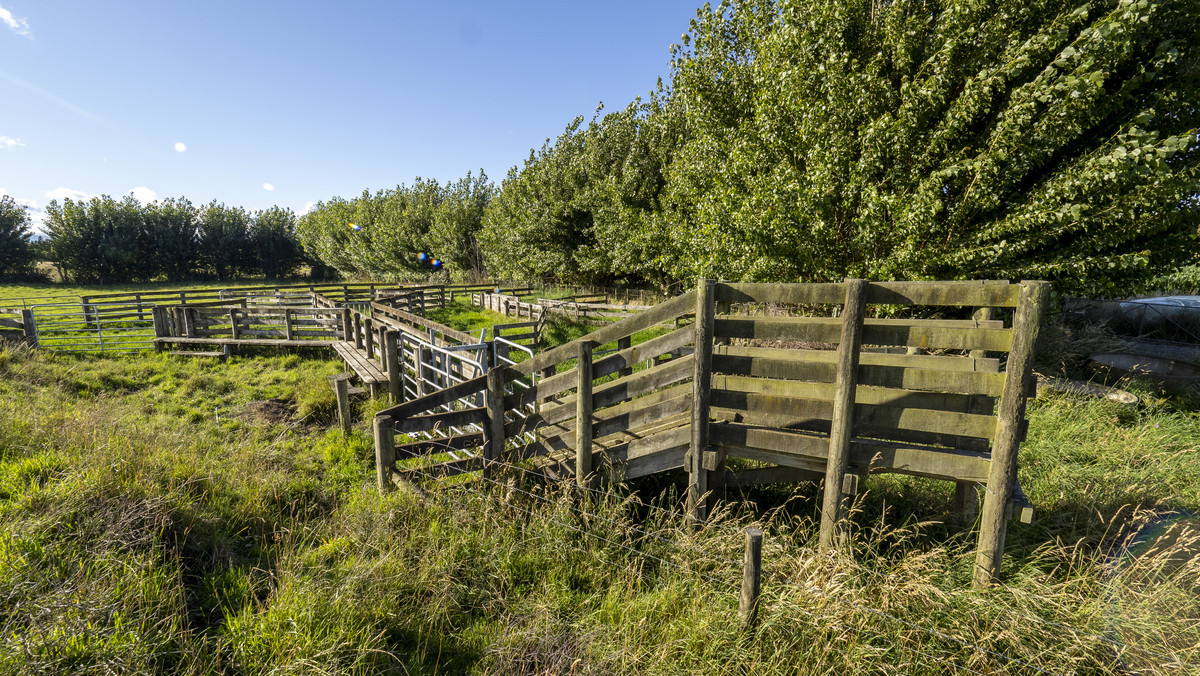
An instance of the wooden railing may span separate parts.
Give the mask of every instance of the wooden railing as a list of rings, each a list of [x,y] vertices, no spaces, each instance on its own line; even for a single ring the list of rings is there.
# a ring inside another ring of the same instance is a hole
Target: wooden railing
[[[1030,364],[1049,289],[1043,282],[848,282],[837,284],[700,284],[698,289],[537,356],[378,413],[375,425],[381,479],[405,474],[394,465],[396,456],[420,454],[445,473],[484,470],[521,462],[545,474],[591,483],[601,473],[616,481],[681,467],[688,472],[688,513],[693,520],[704,521],[710,488],[815,479],[826,482],[820,544],[829,549],[840,540],[847,502],[868,474],[891,472],[955,481],[960,508],[971,518],[977,505],[976,488],[985,485],[975,583],[988,584],[998,569],[1009,517],[1030,518],[1016,483],[1017,450],[1024,433],[1024,404],[1033,391]],[[482,430],[468,439],[438,432],[447,424],[467,420]],[[485,404],[447,412],[446,403],[483,393]],[[666,322],[657,335],[633,346],[633,335]],[[419,432],[431,438],[404,443],[404,436]],[[459,455],[448,460],[436,455],[447,448]],[[604,346],[616,350],[601,357],[592,356]],[[774,307],[776,316],[757,314]]]

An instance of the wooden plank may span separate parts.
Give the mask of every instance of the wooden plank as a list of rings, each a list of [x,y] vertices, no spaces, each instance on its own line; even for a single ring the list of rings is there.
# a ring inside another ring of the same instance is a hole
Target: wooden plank
[[[577,485],[584,487],[590,487],[593,467],[592,461],[593,402],[592,343],[581,339],[578,343],[576,375],[577,379],[575,447],[576,455],[575,473]]]
[[[854,392],[855,401],[861,404],[906,409],[924,409],[960,413],[972,413],[974,399],[970,394],[905,389],[859,385]],[[836,387],[833,383],[772,379],[719,374],[713,377],[713,388],[722,392],[763,395],[758,401],[767,401],[772,398],[833,401],[836,393]],[[724,395],[722,406],[734,408],[738,403],[737,395]],[[739,405],[751,406],[748,401]],[[787,408],[772,407],[783,411]],[[995,425],[982,428],[993,429]]]
[[[981,481],[987,477],[991,463],[989,454],[949,449],[939,449],[913,444],[862,439],[853,439],[850,448],[849,465],[860,473],[895,473],[946,480]],[[805,432],[715,422],[711,425],[713,442],[729,446],[730,456],[824,472],[828,452],[828,437]]]
[[[409,417],[442,406],[471,395],[485,392],[487,384],[486,375],[482,375],[446,388],[437,391],[423,397],[384,409],[378,413],[390,415],[397,419]]]
[[[244,345],[278,347],[332,347],[336,340],[298,340],[288,341],[284,339],[265,339],[245,338],[233,339],[229,338],[173,337],[157,337],[153,341],[168,344],[234,345]]]
[[[1016,307],[1019,291],[1016,286],[1002,281],[954,281],[948,282],[891,282],[871,283],[866,290],[866,302],[870,304],[911,305]],[[718,285],[716,292],[717,302],[750,303],[837,304],[843,302],[844,292],[840,283],[804,283],[786,284],[741,283]]]
[[[405,443],[396,445],[395,450],[397,458],[432,455],[453,451],[466,450],[480,448],[484,442],[484,434],[480,432],[448,436]]]
[[[462,344],[470,344],[475,342],[475,337],[452,328],[417,315],[376,302],[371,302],[372,313],[377,313],[385,318],[396,320],[409,325],[428,329],[432,329],[447,338]]]
[[[477,407],[445,412],[431,413],[412,417],[397,419],[394,427],[397,434],[403,434],[432,431],[438,429],[443,429],[447,430],[452,427],[458,427],[470,424],[483,424],[486,419],[486,409],[482,407]]]
[[[946,322],[958,320],[911,320],[869,319],[865,322],[862,338],[863,345],[893,345],[935,349],[985,350],[1007,353],[1012,343],[1012,333],[1010,329],[988,328],[974,328],[946,326]],[[814,317],[723,317],[716,320],[716,336],[726,338],[801,341],[812,343],[836,344],[840,338],[840,320],[834,318]]]
[[[688,313],[694,309],[695,291],[690,291],[665,302],[652,309],[638,315],[601,328],[583,338],[596,344],[603,345]],[[574,357],[577,347],[571,342],[540,354],[515,366],[518,371],[527,375]]]
[[[892,433],[904,431],[926,433],[920,440],[930,443],[957,441],[957,437],[987,440],[995,437],[997,422],[994,416],[931,408],[913,408],[900,405],[901,399],[891,406],[886,398],[880,398],[881,404],[858,403],[853,418],[855,436],[881,436],[888,439]],[[720,389],[712,391],[712,405],[723,413],[736,412],[748,420],[752,419],[784,428],[827,429],[834,416],[833,402],[829,399],[808,398]],[[961,397],[959,408],[966,409],[970,406],[969,396],[961,395],[943,395],[913,392],[908,395],[915,397]],[[884,393],[905,393],[901,390],[880,390]],[[784,383],[793,386],[804,383]],[[831,385],[819,385],[827,390]],[[910,434],[908,441],[917,438]]]
[[[678,385],[617,406],[593,413],[593,438],[603,437],[626,430],[634,431],[649,425],[690,411],[692,398],[687,385]],[[534,423],[540,422],[546,425],[542,427],[544,438],[552,438],[573,433],[576,427],[576,418],[569,418],[557,423],[547,423],[539,417]],[[529,431],[517,423],[513,423],[513,430]]]
[[[631,367],[635,364],[672,352],[691,343],[694,337],[694,330],[690,327],[686,327],[607,356],[593,364],[595,378],[601,378]],[[538,385],[538,399],[549,398],[576,386],[576,373],[572,370],[542,380]]]
[[[847,279],[845,285],[845,301],[842,313],[835,390],[833,397],[831,424],[820,530],[819,546],[821,551],[827,551],[840,541],[844,535],[843,523],[847,507],[843,481],[848,468],[852,433],[856,416],[856,380],[859,354],[864,327],[864,316],[866,304],[866,281],[861,279]]]
[[[693,344],[695,348],[692,360],[693,380],[689,457],[687,469],[689,475],[686,510],[694,526],[702,524],[707,518],[708,471],[704,467],[703,460],[709,444],[710,394],[712,375],[712,364],[711,359],[715,316],[714,281],[700,278],[697,286]]]
[[[994,461],[987,481],[987,488],[980,520],[980,533],[972,585],[977,589],[990,585],[997,576],[1003,554],[1007,525],[1004,512],[1011,497],[1017,474],[1017,453],[1021,435],[1020,422],[1024,419],[1027,397],[1026,382],[1030,376],[1036,342],[1045,309],[1049,301],[1050,285],[1044,282],[1021,282],[1020,301],[1014,321],[1012,349],[1006,367],[1008,377],[999,406],[999,420],[993,452]]]
[[[687,356],[638,372],[629,377],[601,385],[593,389],[594,409],[604,408],[642,396],[656,390],[690,378],[692,374],[692,356]],[[575,396],[563,398],[558,406],[544,408],[541,415],[549,422],[556,422],[569,416],[575,405]]]
[[[913,390],[952,392],[993,396],[998,396],[1002,390],[1005,376],[1000,373],[976,370],[980,367],[989,368],[999,360],[978,360],[972,357],[874,354],[861,352],[857,374],[859,384]],[[831,383],[834,379],[836,363],[834,351],[716,346],[713,358],[713,368],[716,373],[723,374]]]

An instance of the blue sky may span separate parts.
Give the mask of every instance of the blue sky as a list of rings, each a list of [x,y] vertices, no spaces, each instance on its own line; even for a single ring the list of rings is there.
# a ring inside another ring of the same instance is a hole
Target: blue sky
[[[496,183],[546,138],[557,136],[576,115],[590,116],[599,102],[618,109],[669,75],[669,48],[687,29],[699,0],[572,2],[222,2],[101,2],[78,0],[0,0],[0,191],[28,204],[35,215],[53,198],[133,194],[142,200],[183,196],[198,204],[215,200],[256,210],[277,204],[301,212],[311,202],[409,183],[417,176],[447,181],[483,168]]]

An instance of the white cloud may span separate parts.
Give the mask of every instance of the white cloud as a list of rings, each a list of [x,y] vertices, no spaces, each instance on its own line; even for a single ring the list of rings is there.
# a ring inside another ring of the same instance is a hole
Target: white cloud
[[[7,25],[13,32],[26,37],[33,38],[26,20],[17,18],[8,10],[0,5],[0,21]]]
[[[21,140],[5,136],[0,136],[0,149],[8,149],[18,147],[23,147],[26,145],[19,141]]]
[[[302,216],[313,211],[316,207],[316,202],[309,201],[311,202],[306,202],[303,208],[297,212],[297,216]]]
[[[74,201],[86,201],[98,195],[64,187],[60,187],[45,192],[45,195],[52,200],[61,200],[70,199]]]
[[[156,192],[144,186],[139,186],[127,191],[142,204],[148,204],[156,200],[158,196]]]
[[[182,142],[176,142],[174,145],[174,149],[178,152],[182,153],[187,150],[187,145]]]
[[[274,191],[275,187],[270,183],[267,182],[263,183],[262,188],[267,191]]]

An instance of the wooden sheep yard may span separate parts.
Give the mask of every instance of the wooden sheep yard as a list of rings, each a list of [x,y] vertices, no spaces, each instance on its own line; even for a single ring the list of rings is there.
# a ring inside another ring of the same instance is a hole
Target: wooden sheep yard
[[[567,344],[383,410],[374,418],[380,490],[397,480],[415,480],[417,473],[396,466],[397,458],[424,457],[420,474],[492,473],[515,463],[550,477],[571,477],[582,486],[679,469],[687,471],[689,519],[704,521],[710,488],[819,479],[825,481],[820,541],[826,551],[839,541],[850,498],[869,474],[898,473],[956,482],[958,507],[973,517],[978,487],[985,487],[973,584],[983,587],[996,579],[1009,518],[1032,516],[1016,481],[1018,447],[1025,434],[1024,414],[1027,398],[1035,393],[1030,364],[1050,286],[1044,282],[870,282],[852,279],[840,284],[725,284],[702,280],[696,289]],[[630,344],[633,334],[667,322],[686,325],[637,345]],[[769,305],[791,309],[784,317],[745,313]],[[727,461],[736,457],[756,467],[735,472]],[[613,346],[611,353],[594,354],[600,346]]]

